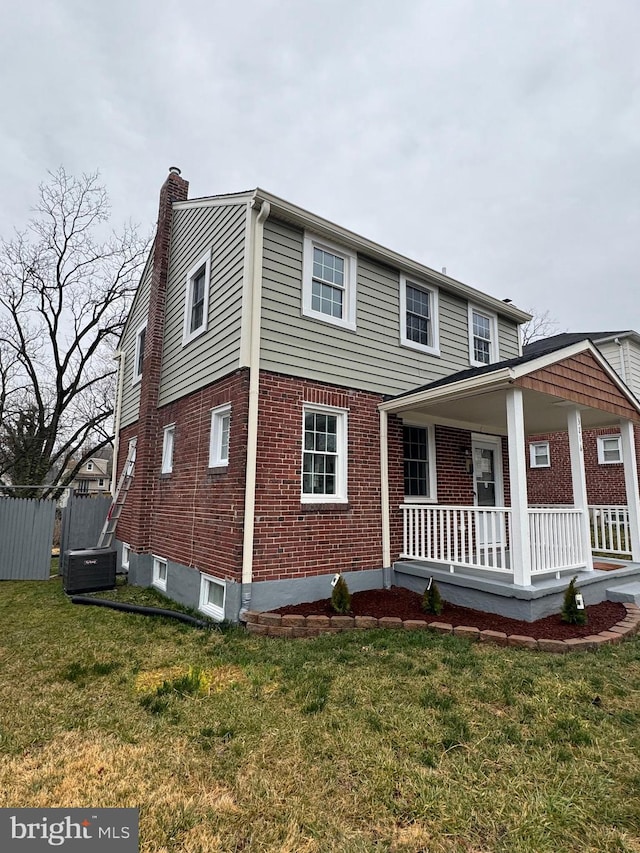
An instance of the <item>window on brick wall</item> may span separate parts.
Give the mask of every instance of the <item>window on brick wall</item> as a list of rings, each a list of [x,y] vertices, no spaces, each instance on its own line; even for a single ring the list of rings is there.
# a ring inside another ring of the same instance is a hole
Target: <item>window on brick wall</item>
[[[436,500],[436,474],[434,430],[434,426],[417,426],[407,424],[403,426],[404,472],[404,490],[405,500],[412,502],[418,501],[429,502]]]
[[[175,424],[170,424],[165,427],[163,431],[163,441],[162,454],[161,473],[166,474],[171,473],[173,469],[173,462],[175,435]]]
[[[302,501],[309,503],[328,502],[347,503],[347,410],[329,407],[303,406],[303,417]]]
[[[617,464],[622,462],[621,435],[597,436],[597,452],[599,464]]]
[[[468,310],[469,334],[469,347],[470,363],[474,366],[481,366],[498,361],[497,320],[497,315],[476,307],[470,304]]]
[[[438,289],[411,280],[401,274],[400,279],[400,330],[401,344],[433,355],[439,355],[438,306]]]
[[[188,272],[186,281],[183,332],[183,344],[184,346],[207,330],[210,270],[210,251],[207,251]]]
[[[146,335],[146,321],[136,330],[135,346],[132,385],[140,381],[142,377],[144,354]]]
[[[167,588],[167,578],[168,574],[167,567],[167,560],[161,557],[153,556],[153,568],[152,585],[165,592]]]
[[[529,445],[530,461],[530,468],[542,468],[551,466],[550,455],[550,449],[549,442],[534,442]]]
[[[128,572],[129,568],[130,558],[130,546],[128,543],[122,542],[122,549],[121,566],[123,570]]]
[[[211,410],[211,421],[209,451],[209,467],[214,468],[227,467],[229,460],[229,450],[231,406],[227,404]]]
[[[304,239],[303,266],[303,288],[302,313],[307,316],[353,330],[356,330],[356,254],[342,247],[337,246],[307,233]]]
[[[205,574],[201,574],[200,600],[199,607],[200,610],[216,619],[220,620],[224,619],[224,610],[226,586],[224,582]]]

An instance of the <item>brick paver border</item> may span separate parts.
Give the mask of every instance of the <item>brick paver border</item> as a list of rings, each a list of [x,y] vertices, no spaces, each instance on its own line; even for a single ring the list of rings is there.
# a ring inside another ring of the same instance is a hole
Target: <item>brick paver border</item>
[[[520,635],[512,635],[490,630],[481,630],[471,626],[453,626],[447,623],[435,622],[429,623],[423,620],[402,620],[389,617],[378,618],[372,617],[319,616],[285,615],[248,611],[245,618],[246,628],[249,633],[263,636],[280,637],[313,637],[322,634],[338,633],[346,631],[385,628],[408,630],[424,630],[463,637],[475,642],[491,643],[503,646],[516,646],[536,650],[557,653],[593,650],[602,645],[619,642],[625,638],[636,634],[640,629],[640,606],[633,604],[624,603],[626,617],[608,630],[592,635],[567,640],[541,639]]]

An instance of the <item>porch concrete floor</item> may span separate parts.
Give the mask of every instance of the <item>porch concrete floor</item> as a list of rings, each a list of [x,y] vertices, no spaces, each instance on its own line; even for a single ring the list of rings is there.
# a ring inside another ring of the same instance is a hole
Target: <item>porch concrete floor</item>
[[[515,586],[508,577],[488,572],[481,573],[457,568],[454,573],[441,566],[420,561],[399,561],[394,564],[392,574],[392,583],[422,593],[430,577],[436,582],[444,599],[454,604],[528,621],[533,621],[559,612],[562,606],[564,593],[572,576],[577,576],[577,583],[587,605],[600,603],[608,598],[608,591],[626,584],[640,581],[640,563],[607,559],[606,563],[619,563],[619,567],[611,571],[584,571],[567,572],[559,580],[555,576],[537,577],[528,587]]]

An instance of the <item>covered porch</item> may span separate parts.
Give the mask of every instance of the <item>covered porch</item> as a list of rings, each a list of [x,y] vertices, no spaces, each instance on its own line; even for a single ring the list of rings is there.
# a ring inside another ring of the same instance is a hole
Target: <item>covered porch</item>
[[[559,583],[566,587],[566,576],[574,574],[595,578],[603,573],[594,571],[594,554],[626,559],[626,569],[640,573],[633,564],[640,563],[640,501],[633,425],[640,422],[640,404],[588,340],[541,356],[522,357],[457,374],[380,404],[384,566],[405,564],[417,567],[411,577],[445,575],[456,587],[477,579],[514,590],[550,589]],[[467,504],[438,501],[438,476],[440,472],[437,456],[434,494],[427,498],[390,503],[388,432],[390,416],[408,423],[441,424],[468,431],[472,436],[472,452],[460,447],[461,462],[473,476],[474,501]],[[527,437],[561,431],[569,432],[569,456],[565,467],[572,484],[573,505],[529,505],[527,489]],[[626,506],[588,505],[582,439],[582,428],[613,427],[620,432],[627,501]],[[391,541],[401,519],[401,543]],[[499,457],[505,447],[506,465]],[[504,484],[497,474],[504,469]]]

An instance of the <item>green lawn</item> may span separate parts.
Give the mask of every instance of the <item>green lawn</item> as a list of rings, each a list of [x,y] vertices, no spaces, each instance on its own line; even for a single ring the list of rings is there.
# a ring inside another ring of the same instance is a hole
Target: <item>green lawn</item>
[[[470,644],[459,639],[422,633],[358,632],[297,641],[253,638],[238,630],[203,632],[175,622],[69,604],[58,581],[0,583],[0,806],[137,806],[141,810],[141,851],[284,851],[290,853],[410,851],[483,853],[640,851],[640,639],[594,652],[561,656]]]

